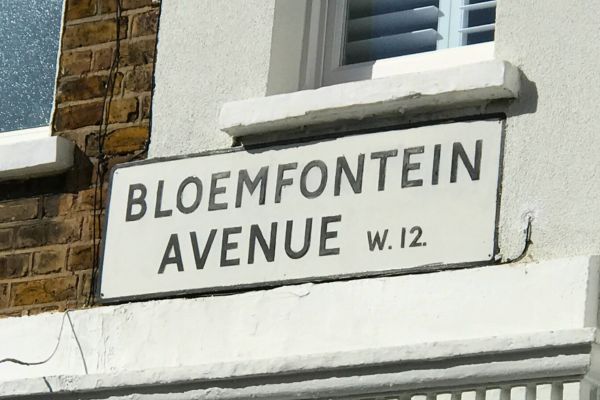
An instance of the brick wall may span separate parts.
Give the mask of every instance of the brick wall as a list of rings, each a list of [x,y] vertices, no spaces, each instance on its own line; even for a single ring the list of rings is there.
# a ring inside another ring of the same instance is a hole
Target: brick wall
[[[99,243],[98,217],[102,217],[101,197],[105,200],[106,181],[110,168],[117,163],[143,158],[148,145],[152,79],[159,6],[157,0],[121,0],[120,20],[117,25],[117,0],[66,0],[66,7],[57,85],[56,104],[52,125],[53,133],[67,138],[76,143],[75,168],[61,176],[0,183],[0,316],[26,315],[47,311],[88,306],[94,262],[94,245]],[[111,66],[118,42],[120,61],[116,69]],[[114,84],[112,96],[106,92],[112,74]],[[105,134],[99,148],[99,133]]]

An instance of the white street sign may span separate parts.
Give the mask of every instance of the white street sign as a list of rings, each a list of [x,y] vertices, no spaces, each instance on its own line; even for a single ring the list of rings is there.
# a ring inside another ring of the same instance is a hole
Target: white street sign
[[[502,120],[455,123],[341,137],[300,144],[240,150],[230,150],[168,160],[150,160],[121,166],[115,170],[112,179],[103,253],[99,299],[108,301],[194,292],[198,293],[312,280],[321,280],[474,265],[489,263],[495,256],[496,221],[502,136]]]

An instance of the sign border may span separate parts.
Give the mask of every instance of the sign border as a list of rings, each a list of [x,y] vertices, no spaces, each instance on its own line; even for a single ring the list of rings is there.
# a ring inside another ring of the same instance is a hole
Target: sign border
[[[111,171],[108,184],[107,199],[105,216],[102,222],[102,231],[104,235],[101,239],[97,270],[95,276],[95,282],[92,282],[94,302],[103,305],[152,300],[181,298],[185,296],[192,297],[199,297],[205,295],[225,295],[245,292],[251,290],[265,290],[287,285],[294,285],[306,283],[321,283],[381,277],[399,276],[413,274],[423,274],[451,270],[459,270],[494,265],[500,263],[496,258],[500,251],[498,242],[499,234],[499,223],[504,161],[506,116],[503,112],[482,115],[447,119],[410,124],[393,125],[366,129],[362,128],[355,131],[348,130],[343,132],[288,139],[258,144],[244,145],[189,154],[154,158],[118,164]],[[149,293],[149,294],[103,298],[101,292],[107,231],[113,180],[116,170],[148,164],[209,156],[213,155],[234,153],[242,151],[260,151],[269,149],[276,146],[284,148],[308,145],[321,141],[332,140],[343,137],[362,135],[397,130],[404,130],[427,126],[434,126],[455,123],[476,121],[498,121],[501,125],[500,150],[498,180],[496,188],[496,209],[492,257],[487,260],[449,264],[438,263],[421,265],[400,269],[393,267],[378,271],[354,273],[261,282],[255,283]]]

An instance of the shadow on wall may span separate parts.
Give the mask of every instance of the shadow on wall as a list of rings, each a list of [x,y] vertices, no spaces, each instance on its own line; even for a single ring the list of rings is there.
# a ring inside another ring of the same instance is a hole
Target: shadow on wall
[[[19,199],[42,195],[48,195],[60,193],[75,193],[90,187],[94,177],[94,166],[88,157],[75,145],[73,167],[64,173],[59,175],[18,180],[12,180],[0,182],[0,201]]]
[[[521,86],[519,94],[519,97],[510,104],[506,112],[507,117],[511,117],[526,114],[531,114],[537,112],[538,96],[538,91],[535,82],[529,80],[523,72],[520,72],[520,82]]]

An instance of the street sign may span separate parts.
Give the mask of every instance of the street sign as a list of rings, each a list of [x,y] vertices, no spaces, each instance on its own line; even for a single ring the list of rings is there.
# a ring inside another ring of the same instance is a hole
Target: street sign
[[[98,297],[104,301],[157,297],[186,293],[203,293],[297,282],[428,270],[490,263],[495,256],[496,224],[503,121],[487,120],[445,124],[324,139],[315,142],[247,149],[232,149],[178,158],[153,160],[123,165],[114,170],[111,182]]]

